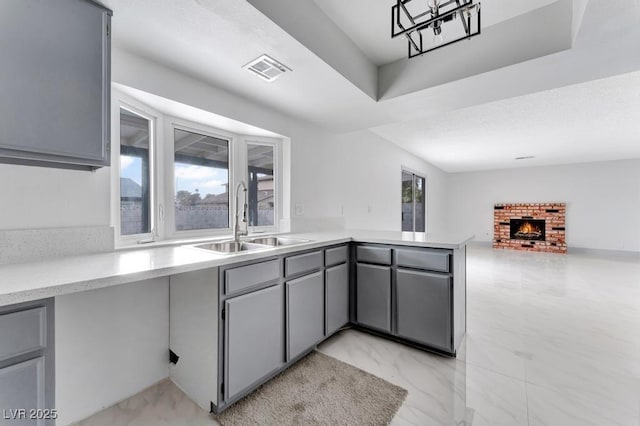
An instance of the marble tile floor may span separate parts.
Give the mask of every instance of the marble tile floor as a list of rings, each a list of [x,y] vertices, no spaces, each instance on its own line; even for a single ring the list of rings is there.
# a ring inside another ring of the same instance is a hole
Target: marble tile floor
[[[457,359],[445,358],[352,330],[343,331],[322,344],[319,350],[407,389],[410,393],[391,424],[398,425],[519,425],[598,426],[619,425],[640,426],[640,262],[638,258],[577,254],[561,255],[494,250],[488,247],[470,246],[468,254],[468,332]],[[205,425],[217,424],[168,380],[84,421],[82,425]]]

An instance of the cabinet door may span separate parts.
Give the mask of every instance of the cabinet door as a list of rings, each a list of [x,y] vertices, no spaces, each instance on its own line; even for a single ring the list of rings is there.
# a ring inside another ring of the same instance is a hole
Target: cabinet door
[[[398,269],[397,274],[397,335],[421,343],[448,351],[452,350],[451,319],[452,306],[451,297],[451,279],[448,275]]]
[[[358,323],[388,332],[391,332],[391,267],[364,264],[357,264],[357,310],[356,314]]]
[[[109,164],[108,144],[109,136],[110,61],[108,28],[111,12],[91,1],[65,0],[49,1],[21,0],[17,1],[0,1],[0,56],[3,62],[0,71],[0,156],[76,164],[101,166]]]
[[[284,341],[284,297],[282,284],[272,287],[230,299],[225,302],[226,317],[225,322],[226,369],[225,374],[225,400],[229,400],[248,387],[281,366],[284,361],[283,353]]]
[[[330,335],[349,322],[349,278],[348,263],[326,269],[326,334]]]
[[[44,358],[40,357],[27,361],[23,362],[0,369],[0,405],[5,410],[2,425],[45,425],[45,420],[40,421],[28,419],[28,413],[30,409],[45,409],[45,389]],[[27,417],[11,419],[12,415],[9,409],[26,409]]]
[[[287,288],[288,336],[288,360],[292,359],[319,342],[324,337],[324,285],[322,272],[318,272],[286,283]]]

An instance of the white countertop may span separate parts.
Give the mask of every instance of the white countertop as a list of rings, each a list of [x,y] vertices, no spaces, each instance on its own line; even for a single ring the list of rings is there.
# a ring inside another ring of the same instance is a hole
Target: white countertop
[[[52,297],[180,273],[252,260],[351,241],[438,248],[456,249],[465,245],[474,237],[449,234],[433,234],[380,231],[354,230],[324,231],[301,234],[289,234],[281,236],[311,240],[310,242],[289,246],[283,246],[230,254],[219,254],[202,249],[194,248],[189,245],[125,250],[80,256],[63,257],[44,261],[4,265],[0,266],[0,306]]]

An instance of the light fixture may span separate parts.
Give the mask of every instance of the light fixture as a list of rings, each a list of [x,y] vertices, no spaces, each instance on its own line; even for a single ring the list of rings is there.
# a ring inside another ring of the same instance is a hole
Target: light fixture
[[[391,38],[402,37],[408,40],[408,57],[411,58],[465,39],[469,39],[481,33],[480,25],[481,21],[480,2],[473,0],[422,0],[418,6],[419,0],[397,0],[396,4],[392,6],[391,11],[392,25]],[[423,37],[424,32],[432,34],[428,37]],[[459,21],[457,25],[448,23]]]

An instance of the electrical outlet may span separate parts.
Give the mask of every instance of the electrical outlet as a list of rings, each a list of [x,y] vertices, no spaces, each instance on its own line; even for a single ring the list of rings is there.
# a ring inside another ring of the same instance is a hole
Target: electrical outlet
[[[303,214],[303,205],[299,203],[297,204],[295,204],[295,215],[298,216],[302,216]]]

